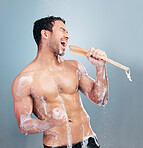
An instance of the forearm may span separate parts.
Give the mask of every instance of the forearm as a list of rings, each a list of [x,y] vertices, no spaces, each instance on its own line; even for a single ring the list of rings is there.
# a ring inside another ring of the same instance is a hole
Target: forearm
[[[93,85],[93,88],[91,92],[91,100],[97,104],[100,105],[106,105],[108,100],[108,83],[106,71],[106,65],[102,66],[104,67],[96,67],[96,80]]]
[[[50,128],[51,128],[50,122],[49,124],[46,120],[33,119],[30,117],[26,117],[23,115],[21,115],[19,127],[20,131],[23,133],[33,134],[42,132],[49,129]]]

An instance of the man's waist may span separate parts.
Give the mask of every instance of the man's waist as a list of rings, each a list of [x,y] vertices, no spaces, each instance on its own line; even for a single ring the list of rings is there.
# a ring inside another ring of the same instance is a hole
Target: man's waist
[[[44,148],[71,148],[69,147],[74,148],[78,148],[76,147],[80,148],[84,147],[84,148],[88,147],[91,148],[89,147],[99,148],[100,147],[96,137],[97,136],[93,135],[88,137],[83,138],[83,140],[79,142],[75,143],[74,142],[71,146],[70,144],[61,146],[47,146],[43,144],[44,146]]]

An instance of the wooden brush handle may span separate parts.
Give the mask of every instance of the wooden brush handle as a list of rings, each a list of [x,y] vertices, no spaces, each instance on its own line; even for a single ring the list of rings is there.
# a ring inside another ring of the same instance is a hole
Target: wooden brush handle
[[[89,51],[85,49],[72,45],[69,45],[70,50],[68,51],[81,55],[86,56],[86,55]],[[126,71],[130,70],[128,69],[130,68],[123,65],[108,58],[102,57],[100,58],[103,59],[103,60],[108,62],[120,68],[125,70]]]

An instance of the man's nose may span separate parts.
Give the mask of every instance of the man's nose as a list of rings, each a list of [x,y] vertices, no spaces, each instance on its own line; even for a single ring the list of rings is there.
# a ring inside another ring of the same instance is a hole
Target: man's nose
[[[67,40],[71,38],[70,37],[68,33],[67,34],[66,32],[65,37]]]

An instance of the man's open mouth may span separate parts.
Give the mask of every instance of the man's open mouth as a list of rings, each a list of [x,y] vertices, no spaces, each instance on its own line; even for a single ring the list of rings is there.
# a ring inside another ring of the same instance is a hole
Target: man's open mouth
[[[66,47],[67,43],[66,41],[61,41],[62,46]]]

